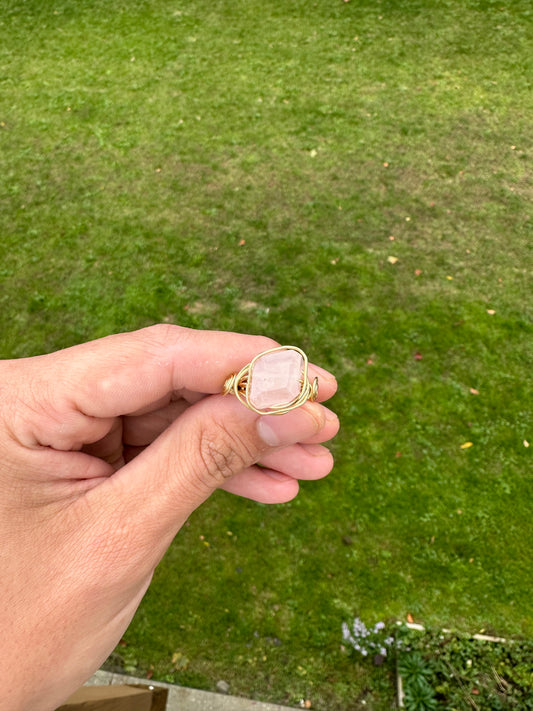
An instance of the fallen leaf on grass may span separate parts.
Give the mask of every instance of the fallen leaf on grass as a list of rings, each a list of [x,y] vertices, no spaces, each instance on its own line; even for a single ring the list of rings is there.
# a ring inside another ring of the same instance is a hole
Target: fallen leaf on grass
[[[523,440],[523,443],[524,447],[528,448],[530,445],[530,444],[527,440]]]
[[[461,445],[461,449],[467,449],[473,446],[473,442],[466,442],[462,444]]]
[[[420,276],[422,274],[422,270],[420,269],[416,269],[415,272],[414,272],[416,276]]]
[[[393,256],[388,256],[387,259],[388,263],[393,264],[393,265],[397,263],[399,261],[397,257]]]
[[[475,395],[479,395],[479,391],[476,389],[472,387],[471,386],[470,390],[469,390],[471,394]]]
[[[407,617],[407,622],[411,624],[415,623],[414,622],[414,619],[410,612],[409,614],[408,612]]]
[[[423,359],[423,355],[419,352],[417,351],[414,355],[414,359],[419,361]]]
[[[175,652],[172,657],[172,662],[173,668],[177,671],[182,670],[186,670],[189,665],[189,659],[181,652]]]
[[[492,309],[488,309],[486,310],[487,314],[491,315],[495,315],[496,311]]]
[[[242,239],[239,242],[239,246],[244,246],[246,244],[246,240]]]

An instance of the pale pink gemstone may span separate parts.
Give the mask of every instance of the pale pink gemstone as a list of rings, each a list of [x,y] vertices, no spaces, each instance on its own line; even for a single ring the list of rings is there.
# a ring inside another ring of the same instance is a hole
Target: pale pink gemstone
[[[252,405],[259,410],[263,410],[275,407],[288,405],[299,397],[302,387],[302,377],[304,360],[301,354],[293,350],[279,350],[264,355],[257,359],[250,374],[249,399]]]

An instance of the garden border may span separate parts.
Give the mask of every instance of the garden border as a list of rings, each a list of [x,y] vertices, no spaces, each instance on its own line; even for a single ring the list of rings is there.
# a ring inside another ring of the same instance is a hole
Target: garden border
[[[404,697],[405,696],[402,677],[398,669],[398,663],[396,663],[396,691],[398,708],[405,708]],[[506,643],[510,640],[506,638],[476,633],[472,635],[468,635],[469,638],[479,641],[485,641],[495,643]],[[412,630],[427,633],[427,629],[422,624],[397,621],[397,626],[404,626]],[[444,634],[455,634],[452,630],[444,628],[440,631]]]

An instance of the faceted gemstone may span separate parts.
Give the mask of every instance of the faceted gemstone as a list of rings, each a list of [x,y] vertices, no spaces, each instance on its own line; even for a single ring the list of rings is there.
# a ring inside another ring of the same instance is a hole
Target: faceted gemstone
[[[254,362],[249,377],[249,399],[252,405],[259,410],[263,410],[275,407],[288,405],[299,397],[302,387],[302,380],[304,360],[301,354],[294,350],[278,350],[261,356]]]

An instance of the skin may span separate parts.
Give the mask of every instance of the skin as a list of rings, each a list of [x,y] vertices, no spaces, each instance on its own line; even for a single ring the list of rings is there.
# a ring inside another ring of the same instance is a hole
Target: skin
[[[310,364],[309,378],[319,377],[319,399],[282,416],[260,416],[248,410],[233,396],[220,396],[225,377],[241,368],[257,354],[278,344],[264,337],[186,329],[163,324],[132,333],[116,335],[40,357],[0,362],[0,619],[3,659],[0,669],[0,711],[52,711],[101,665],[123,635],[150,583],[155,567],[190,514],[218,488],[265,503],[284,503],[298,494],[298,479],[318,479],[329,473],[334,461],[322,443],[332,438],[338,430],[338,418],[321,403],[337,390],[334,376]]]

